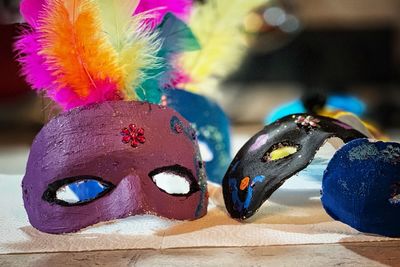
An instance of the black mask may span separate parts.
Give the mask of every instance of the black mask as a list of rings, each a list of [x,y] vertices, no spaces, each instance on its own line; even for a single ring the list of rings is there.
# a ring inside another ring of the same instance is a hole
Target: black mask
[[[307,114],[297,114],[285,117],[265,127],[248,141],[241,149],[235,157],[228,169],[223,180],[223,192],[226,208],[232,217],[244,220],[254,215],[261,205],[289,178],[308,166],[321,146],[331,137],[337,137],[346,142],[359,138],[365,138],[365,136],[350,126],[337,120],[321,116],[311,116]]]

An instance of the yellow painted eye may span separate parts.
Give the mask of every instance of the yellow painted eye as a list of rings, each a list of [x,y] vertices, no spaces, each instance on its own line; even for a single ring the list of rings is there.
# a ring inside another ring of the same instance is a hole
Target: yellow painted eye
[[[285,147],[279,148],[275,150],[270,153],[270,160],[273,161],[288,157],[289,156],[296,153],[297,151],[297,147],[288,146],[290,147]]]
[[[264,155],[263,160],[266,161],[276,161],[290,156],[298,152],[299,148],[299,146],[298,145],[294,145],[287,142],[283,142],[275,145],[271,147],[271,149]]]

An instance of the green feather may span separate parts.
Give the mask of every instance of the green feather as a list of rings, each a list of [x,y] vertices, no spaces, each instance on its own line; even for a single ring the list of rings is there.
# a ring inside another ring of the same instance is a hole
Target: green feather
[[[140,100],[156,104],[160,103],[162,94],[162,86],[169,83],[171,79],[171,72],[173,68],[171,65],[171,60],[173,56],[182,52],[200,50],[200,45],[193,33],[186,23],[179,19],[171,13],[167,13],[162,22],[156,29],[158,32],[162,45],[157,55],[161,60],[158,68],[148,69],[144,69],[145,76],[149,78],[142,82],[143,83],[136,88],[136,93]]]

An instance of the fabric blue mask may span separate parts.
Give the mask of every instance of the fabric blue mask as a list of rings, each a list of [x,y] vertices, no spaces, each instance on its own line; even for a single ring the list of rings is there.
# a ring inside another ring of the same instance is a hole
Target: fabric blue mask
[[[374,142],[367,139],[358,139],[348,143],[336,152],[334,156],[329,163],[323,178],[322,201],[323,206],[328,214],[333,218],[351,226],[359,231],[393,237],[400,237],[400,231],[400,144],[389,142]]]

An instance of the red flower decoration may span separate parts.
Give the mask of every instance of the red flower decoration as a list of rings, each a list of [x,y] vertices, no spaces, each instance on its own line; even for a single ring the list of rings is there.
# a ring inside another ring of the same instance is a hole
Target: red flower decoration
[[[129,128],[123,128],[121,131],[122,138],[122,142],[126,144],[130,143],[132,147],[136,148],[139,144],[141,144],[145,143],[146,139],[144,135],[144,129],[142,128],[137,127],[135,124],[131,124],[127,127]]]

